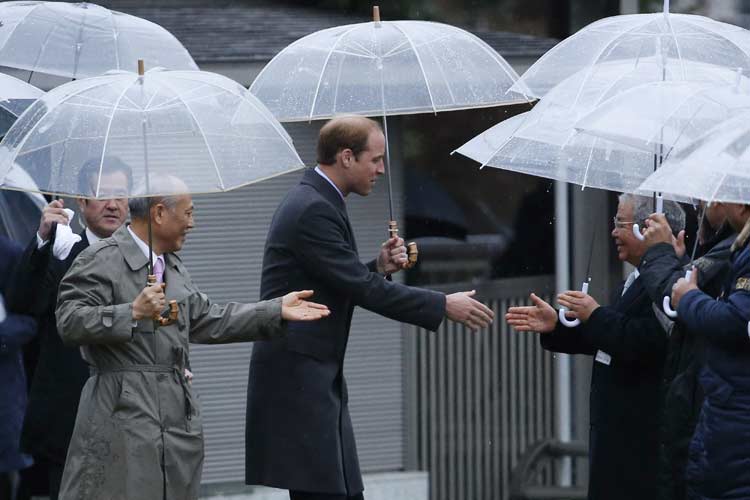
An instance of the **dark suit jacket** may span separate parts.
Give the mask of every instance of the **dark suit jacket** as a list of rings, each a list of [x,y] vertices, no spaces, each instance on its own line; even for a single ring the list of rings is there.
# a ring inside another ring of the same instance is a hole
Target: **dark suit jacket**
[[[32,381],[22,435],[22,449],[38,457],[42,457],[59,464],[64,464],[75,421],[81,391],[89,375],[88,365],[84,362],[77,347],[64,345],[57,331],[55,319],[55,309],[60,281],[79,253],[89,246],[85,231],[81,235],[81,241],[75,244],[66,260],[62,261],[53,258],[51,250],[54,240],[38,250],[36,236],[32,239],[21,258],[15,280],[15,293],[12,305],[13,310],[34,316],[39,324],[39,357]]]
[[[342,370],[354,306],[360,306],[398,321],[415,324],[431,330],[437,329],[445,313],[445,296],[439,293],[405,286],[388,281],[374,271],[374,262],[367,265],[360,262],[356,245],[343,200],[333,187],[315,171],[308,169],[299,185],[291,189],[274,214],[265,249],[261,287],[261,298],[278,297],[295,290],[315,289],[313,300],[328,305],[331,316],[318,322],[289,324],[287,337],[276,341],[257,343],[254,347],[249,376],[246,437],[246,483],[302,491],[354,495],[363,489],[347,401],[347,392]]]
[[[655,498],[657,485],[658,441],[659,421],[661,410],[661,377],[666,349],[667,335],[655,317],[651,300],[639,278],[635,280],[623,296],[618,296],[613,305],[598,307],[586,323],[574,328],[568,328],[559,324],[553,333],[540,335],[542,346],[549,351],[596,356],[598,349],[612,356],[609,365],[597,361],[593,363],[590,399],[590,468],[588,496],[590,500],[650,500]]]

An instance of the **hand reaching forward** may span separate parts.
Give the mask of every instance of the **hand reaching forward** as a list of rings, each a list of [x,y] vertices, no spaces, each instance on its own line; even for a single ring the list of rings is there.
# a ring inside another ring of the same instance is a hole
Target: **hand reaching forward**
[[[533,305],[529,306],[521,306],[509,308],[505,318],[508,324],[516,330],[524,332],[529,331],[543,333],[548,333],[554,330],[558,319],[557,313],[554,308],[531,292],[530,299]]]
[[[331,312],[326,305],[310,302],[304,299],[311,297],[315,293],[311,290],[292,292],[285,295],[282,300],[282,308],[281,315],[283,320],[290,321],[314,321],[328,316]]]
[[[393,274],[404,268],[408,261],[407,249],[406,249],[403,238],[393,237],[382,244],[380,252],[377,259],[377,271],[382,274]]]
[[[460,322],[474,331],[489,326],[494,318],[494,312],[486,306],[472,298],[471,298],[477,291],[473,290],[469,292],[460,292],[451,294],[446,296],[446,317],[453,321]]]
[[[568,309],[566,316],[577,318],[584,322],[588,321],[593,311],[600,306],[593,297],[583,292],[571,290],[558,295],[558,301],[560,305]]]

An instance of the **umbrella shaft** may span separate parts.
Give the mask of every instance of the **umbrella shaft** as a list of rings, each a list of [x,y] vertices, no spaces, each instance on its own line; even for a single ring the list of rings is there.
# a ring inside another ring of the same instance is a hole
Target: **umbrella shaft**
[[[385,141],[385,151],[386,159],[385,167],[387,179],[388,189],[389,215],[391,221],[395,220],[394,217],[393,198],[392,189],[392,178],[391,180],[392,172],[391,167],[389,145],[387,121],[385,114],[383,116],[383,125]]]

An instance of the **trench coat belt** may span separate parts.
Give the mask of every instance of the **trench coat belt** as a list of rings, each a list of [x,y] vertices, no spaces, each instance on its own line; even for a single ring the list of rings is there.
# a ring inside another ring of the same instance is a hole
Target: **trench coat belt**
[[[192,420],[192,412],[193,408],[187,380],[184,374],[184,357],[179,356],[175,365],[147,364],[131,364],[107,367],[102,369],[96,366],[90,366],[90,372],[92,376],[110,373],[125,372],[141,372],[164,373],[174,373],[179,381],[183,391],[185,406],[185,415],[187,420]]]

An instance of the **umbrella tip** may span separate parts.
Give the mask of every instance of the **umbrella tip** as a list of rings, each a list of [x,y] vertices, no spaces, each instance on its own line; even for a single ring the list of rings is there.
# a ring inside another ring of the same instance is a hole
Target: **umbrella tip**
[[[663,6],[663,10],[664,14],[669,14],[670,6],[670,0],[664,0]]]
[[[138,71],[138,75],[141,76],[143,76],[145,72],[145,69],[144,60],[140,59],[137,62]]]
[[[374,5],[372,8],[373,21],[377,23],[381,22],[380,14],[380,10],[378,5]]]

